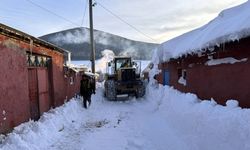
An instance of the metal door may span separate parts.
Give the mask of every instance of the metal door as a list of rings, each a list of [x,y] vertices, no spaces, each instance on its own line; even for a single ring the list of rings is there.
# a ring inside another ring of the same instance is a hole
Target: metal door
[[[48,69],[46,68],[37,68],[38,85],[38,89],[39,105],[40,113],[43,114],[41,113],[46,112],[48,111],[50,107],[50,103],[49,88],[48,73]]]
[[[28,68],[28,79],[29,91],[30,107],[30,111],[31,119],[36,120],[38,120],[40,116],[39,106],[38,91],[37,73],[37,69],[33,68]]]
[[[170,81],[169,75],[169,71],[168,70],[164,70],[164,72],[163,76],[164,74],[163,79],[163,85],[169,85],[169,79]]]

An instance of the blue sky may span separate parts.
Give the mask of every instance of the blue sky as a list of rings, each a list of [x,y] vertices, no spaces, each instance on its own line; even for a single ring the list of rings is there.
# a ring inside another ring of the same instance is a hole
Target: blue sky
[[[93,8],[94,12],[94,28],[100,30],[125,37],[131,39],[143,41],[160,43],[196,28],[205,24],[218,15],[219,12],[225,9],[245,2],[246,0],[185,0],[107,0],[98,0],[96,1],[137,29],[146,35],[143,35],[109,13],[98,4]],[[0,23],[10,26],[37,37],[43,35],[80,26],[88,27],[88,8],[87,8],[83,22],[84,11],[87,4],[88,0],[0,0]],[[34,3],[52,12],[50,13],[34,5]],[[64,18],[64,19],[57,16],[58,15]]]

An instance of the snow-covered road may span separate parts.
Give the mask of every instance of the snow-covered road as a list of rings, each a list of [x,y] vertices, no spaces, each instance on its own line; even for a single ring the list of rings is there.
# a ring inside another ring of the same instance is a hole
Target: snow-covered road
[[[103,91],[102,87],[98,88],[96,95],[92,96],[93,101],[90,109],[83,109],[81,99],[73,99],[62,106],[58,108],[51,110],[43,115],[40,120],[36,122],[30,121],[15,128],[15,130],[6,137],[2,137],[0,147],[1,150],[17,150],[21,149],[30,150],[117,150],[198,150],[233,150],[237,149],[246,150],[250,150],[250,143],[248,142],[250,137],[250,113],[249,109],[240,109],[235,101],[228,101],[228,106],[217,105],[213,100],[200,101],[194,94],[183,94],[171,88],[161,86],[157,87],[149,85],[147,91],[147,95],[142,99],[117,102],[107,101],[102,95]]]
[[[101,88],[93,98],[93,103],[88,110],[82,109],[82,119],[78,122],[73,119],[71,125],[60,130],[61,134],[61,137],[47,148],[53,150],[57,149],[64,150],[80,150],[78,149],[87,150],[98,149],[107,150],[130,150],[155,149],[160,150],[173,149],[184,149],[187,147],[178,138],[172,129],[168,126],[166,121],[160,118],[155,112],[155,111],[145,99],[141,99],[137,101],[133,99],[125,102],[111,102],[102,97]],[[78,104],[81,105],[81,103],[78,99]],[[166,134],[168,137],[166,140]],[[179,144],[172,144],[177,143]]]

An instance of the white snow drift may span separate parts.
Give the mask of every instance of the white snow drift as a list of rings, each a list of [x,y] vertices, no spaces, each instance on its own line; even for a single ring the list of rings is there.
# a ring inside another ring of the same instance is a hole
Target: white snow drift
[[[98,149],[108,150],[112,149],[119,150],[132,149],[155,150],[164,150],[168,149],[181,150],[234,150],[238,149],[243,150],[250,150],[250,145],[249,141],[250,135],[250,110],[238,107],[237,101],[231,100],[227,102],[227,106],[217,105],[214,100],[208,100],[202,101],[192,94],[183,94],[167,86],[163,87],[161,86],[157,87],[150,85],[147,92],[145,99],[133,100],[122,102],[111,102],[102,97],[102,87],[97,89],[97,93],[93,98],[93,103],[88,110],[82,108],[82,102],[78,99],[73,99],[69,102],[58,108],[51,110],[43,115],[41,119],[37,122],[30,121],[15,128],[13,132],[2,138],[1,150],[16,150],[20,149],[33,150],[47,149],[60,150],[74,149],[77,150],[83,149],[100,150]]]

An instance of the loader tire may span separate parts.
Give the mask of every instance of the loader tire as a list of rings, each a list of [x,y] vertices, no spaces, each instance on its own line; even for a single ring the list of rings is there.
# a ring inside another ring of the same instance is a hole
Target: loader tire
[[[139,98],[144,96],[145,94],[146,88],[144,84],[143,85],[138,87],[136,93],[136,98]]]
[[[107,99],[112,100],[116,100],[117,97],[116,88],[115,82],[112,80],[108,80],[107,82],[106,80],[105,92],[105,96],[106,94]]]

